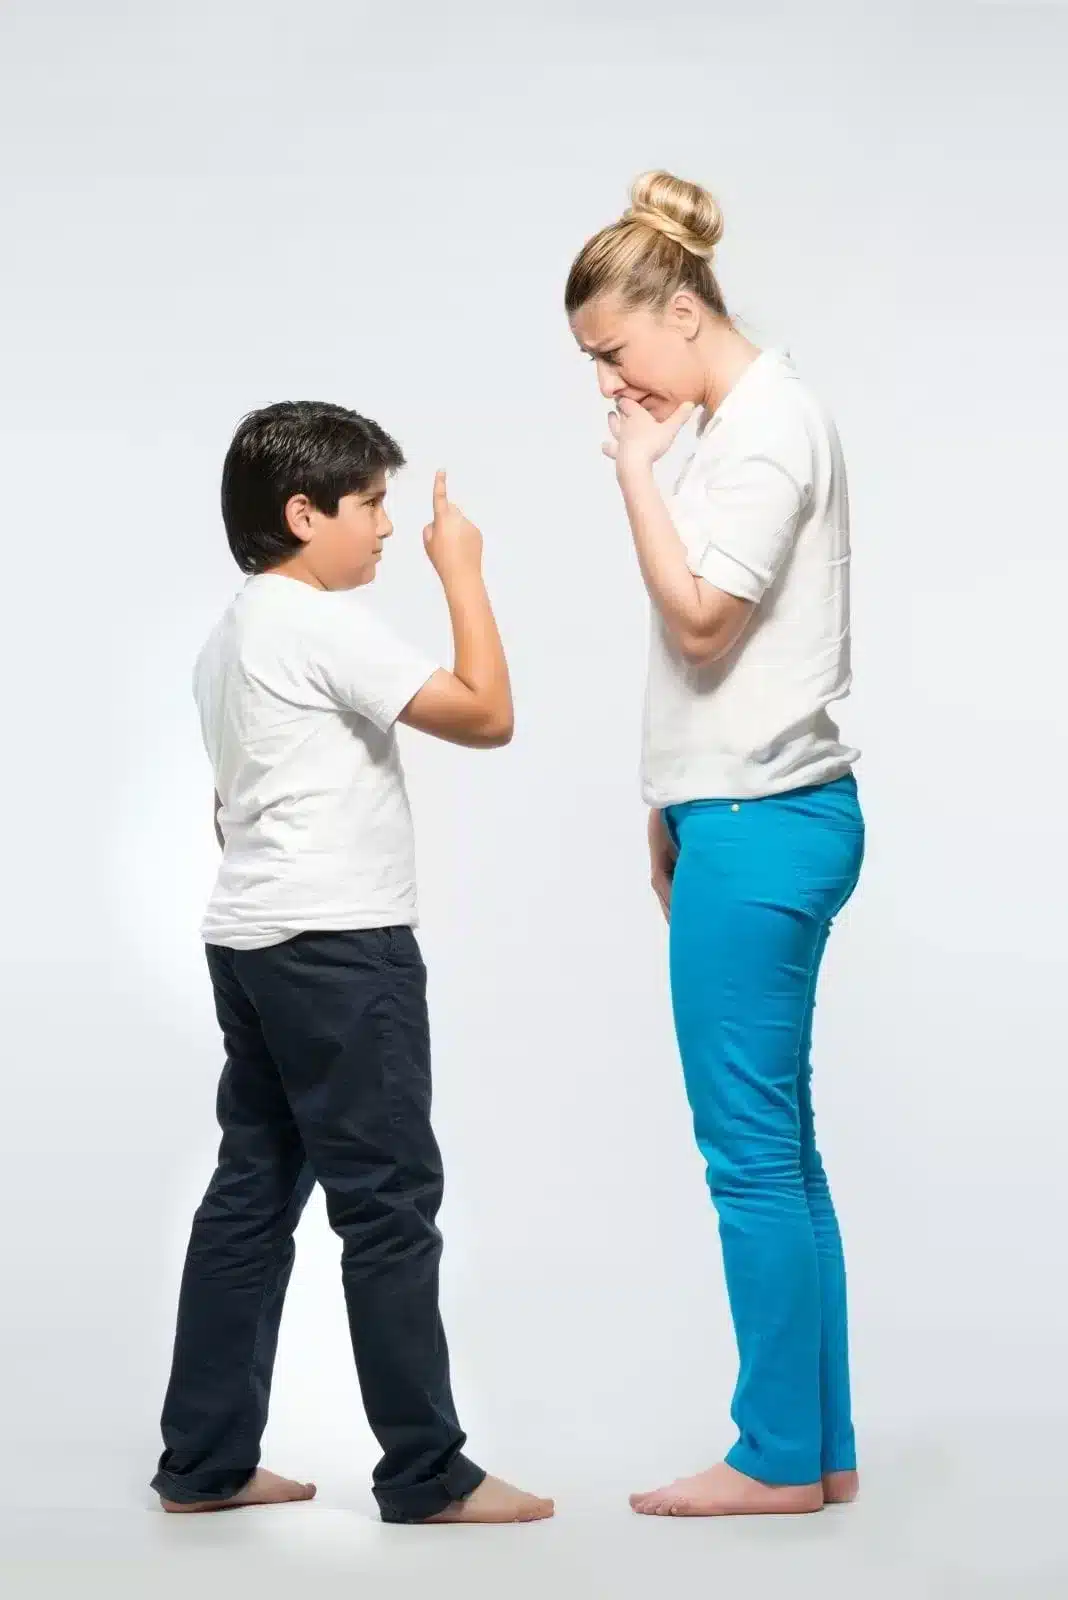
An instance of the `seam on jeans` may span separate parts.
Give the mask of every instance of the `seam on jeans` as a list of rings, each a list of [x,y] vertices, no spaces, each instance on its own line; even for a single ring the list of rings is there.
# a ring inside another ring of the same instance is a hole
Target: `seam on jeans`
[[[381,971],[387,981],[379,1000],[378,1024],[384,1087],[390,1126],[396,1130],[404,1127],[410,1114],[400,1087],[410,1053],[403,1035],[405,1027],[404,1011],[411,1008],[411,998],[401,992],[401,985],[412,982],[425,984],[425,965],[420,959],[410,962],[383,961]],[[430,1048],[424,991],[415,1000],[421,1011],[420,1019],[408,1025],[422,1029],[421,1050],[427,1064],[428,1081]],[[420,1100],[419,1115],[430,1117],[430,1103],[424,1107]],[[433,1094],[428,1082],[426,1094],[428,1102]],[[398,1028],[398,1013],[402,1014]]]
[[[252,1382],[256,1367],[261,1338],[263,1309],[272,1279],[272,1271],[279,1256],[292,1236],[291,1232],[276,1240],[269,1256],[255,1322],[255,1332],[246,1381],[246,1396],[247,1412],[251,1411],[252,1399]]]

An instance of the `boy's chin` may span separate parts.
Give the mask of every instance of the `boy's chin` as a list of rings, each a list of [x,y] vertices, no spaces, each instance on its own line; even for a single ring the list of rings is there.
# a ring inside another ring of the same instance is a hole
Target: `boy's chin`
[[[332,586],[339,590],[348,591],[369,585],[374,582],[377,576],[377,566],[373,565],[353,575],[349,575],[345,578],[340,579]]]

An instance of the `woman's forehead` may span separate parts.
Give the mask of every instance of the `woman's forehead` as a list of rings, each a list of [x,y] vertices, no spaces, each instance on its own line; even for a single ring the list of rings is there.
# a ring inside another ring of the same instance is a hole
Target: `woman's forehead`
[[[571,324],[575,336],[585,348],[609,347],[619,336],[632,313],[626,312],[615,295],[601,296],[582,307],[574,314]]]

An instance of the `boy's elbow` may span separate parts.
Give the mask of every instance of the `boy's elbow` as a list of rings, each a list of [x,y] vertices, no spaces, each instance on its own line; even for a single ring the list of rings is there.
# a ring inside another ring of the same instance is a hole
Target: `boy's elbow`
[[[479,731],[479,742],[481,747],[491,749],[507,746],[512,740],[514,732],[514,717],[510,711],[505,715],[487,717]]]

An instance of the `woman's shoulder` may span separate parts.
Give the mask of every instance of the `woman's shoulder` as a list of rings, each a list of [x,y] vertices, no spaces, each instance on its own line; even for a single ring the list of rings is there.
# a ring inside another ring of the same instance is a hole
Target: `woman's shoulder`
[[[724,407],[722,415],[716,415],[697,440],[693,465],[705,475],[716,475],[738,461],[760,456],[789,470],[792,475],[807,476],[805,469],[820,449],[820,443],[833,425],[817,398],[784,357],[773,363],[769,361],[759,376],[738,399],[740,403]]]
[[[738,408],[738,416],[742,429],[781,430],[788,435],[810,431],[814,425],[822,427],[829,419],[826,409],[819,397],[803,376],[786,349],[771,348],[763,352],[754,374],[755,381],[747,398],[749,404]]]

